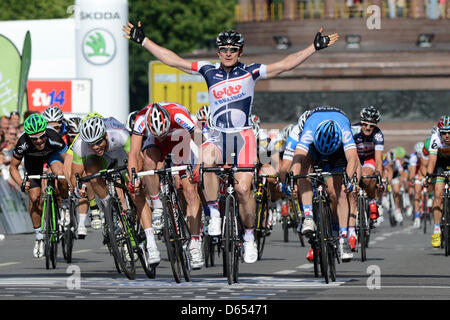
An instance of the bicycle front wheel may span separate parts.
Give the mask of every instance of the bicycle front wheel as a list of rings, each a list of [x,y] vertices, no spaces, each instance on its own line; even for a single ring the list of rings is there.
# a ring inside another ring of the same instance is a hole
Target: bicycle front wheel
[[[319,236],[319,240],[320,260],[322,268],[322,273],[324,277],[327,284],[329,283],[328,267],[328,263],[327,242],[328,241],[326,231],[326,225],[327,221],[325,207],[324,203],[326,199],[320,199],[318,204],[319,228],[318,232]]]
[[[257,202],[257,210],[255,235],[258,253],[258,260],[261,260],[264,249],[266,237],[266,214],[268,210],[267,196],[265,191],[262,200]]]
[[[445,256],[448,256],[450,253],[450,233],[449,235],[450,229],[450,214],[448,204],[449,206],[448,195],[444,195],[443,207],[443,221],[444,227],[443,229]]]
[[[122,270],[129,280],[135,280],[135,263],[133,247],[127,230],[128,226],[127,227],[126,217],[122,215],[120,204],[118,199],[114,198],[110,198],[107,204],[105,212],[105,222],[108,226],[108,233],[109,243],[114,257]]]
[[[178,241],[176,241],[177,235],[175,215],[173,209],[172,205],[169,199],[164,196],[162,200],[163,204],[163,236],[167,251],[168,257],[171,267],[174,278],[177,283],[181,283],[181,276],[182,270],[180,262],[178,258]]]
[[[366,261],[366,210],[366,206],[365,201],[363,197],[359,196],[358,199],[358,236],[358,241],[360,246],[361,254],[361,260],[362,262]]]
[[[72,263],[72,256],[73,246],[75,238],[75,233],[78,227],[77,220],[77,214],[76,203],[74,199],[70,198],[69,206],[70,222],[69,226],[63,231],[63,235],[61,240],[63,255],[67,263]]]
[[[234,199],[230,196],[226,197],[225,212],[224,243],[224,260],[226,264],[226,274],[228,282],[231,286],[236,275],[233,275],[233,270],[236,271],[233,267],[235,266],[236,252],[234,237],[235,231],[235,226],[234,222],[235,212]]]

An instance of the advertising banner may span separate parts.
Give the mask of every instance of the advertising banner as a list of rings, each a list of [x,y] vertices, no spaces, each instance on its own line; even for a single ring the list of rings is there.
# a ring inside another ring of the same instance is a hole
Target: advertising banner
[[[8,115],[13,111],[17,111],[18,102],[19,94],[18,96],[19,88],[19,81],[21,66],[21,57],[19,51],[9,39],[0,34],[0,111],[0,115]],[[26,99],[23,99],[22,110],[26,110]]]
[[[91,108],[91,80],[85,79],[70,79],[68,80],[29,80],[27,86],[28,106],[30,111],[34,111],[43,112],[47,107],[55,105],[59,107],[64,113],[79,114],[86,114],[92,111]]]
[[[129,41],[123,37],[122,27],[128,21],[128,0],[75,0],[76,39],[75,43],[76,51],[76,58],[77,78],[83,78],[92,79],[92,105],[95,111],[107,117],[112,116],[125,123],[129,112],[129,92],[128,51]]]

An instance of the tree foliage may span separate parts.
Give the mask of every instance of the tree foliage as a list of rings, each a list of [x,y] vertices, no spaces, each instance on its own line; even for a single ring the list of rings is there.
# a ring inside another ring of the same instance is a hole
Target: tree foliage
[[[143,25],[146,35],[156,43],[179,54],[189,52],[195,49],[206,48],[208,40],[215,39],[220,31],[232,27],[234,23],[234,10],[235,0],[173,0],[169,1],[149,0],[132,0],[129,6],[129,19],[135,25],[139,20]],[[148,103],[148,62],[155,57],[135,43],[130,43],[130,91],[131,109],[137,109]]]
[[[234,23],[234,6],[237,0],[172,0],[168,1],[154,0],[128,0],[129,14],[129,20],[135,24],[140,20],[148,37],[158,44],[179,54],[190,52],[196,49],[206,48],[208,40],[215,39],[218,33],[223,30],[232,27]],[[67,18],[73,14],[70,8],[75,2],[74,0],[0,0],[0,20],[52,19],[57,18]],[[139,45],[130,42],[129,68],[130,72],[130,101],[131,109],[137,109],[148,103],[148,62],[155,58]]]

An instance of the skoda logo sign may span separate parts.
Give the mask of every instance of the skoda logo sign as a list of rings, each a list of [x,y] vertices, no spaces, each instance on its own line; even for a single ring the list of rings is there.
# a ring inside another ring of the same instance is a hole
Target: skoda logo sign
[[[84,58],[90,63],[97,65],[104,65],[110,62],[114,57],[116,53],[116,45],[115,40],[112,34],[108,30],[97,28],[90,31],[84,36],[82,44],[82,49]]]

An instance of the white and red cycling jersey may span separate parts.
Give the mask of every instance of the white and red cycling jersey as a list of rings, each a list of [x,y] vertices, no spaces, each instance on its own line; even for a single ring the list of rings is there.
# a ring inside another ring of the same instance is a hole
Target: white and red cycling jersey
[[[159,102],[158,104],[166,109],[170,113],[171,126],[167,135],[165,135],[163,139],[167,138],[174,134],[178,130],[186,130],[191,134],[195,128],[195,124],[191,117],[189,112],[187,108],[177,103],[169,102]],[[143,136],[147,137],[149,135],[146,128],[145,121],[145,116],[148,110],[153,104],[149,104],[141,110],[139,112],[136,117],[135,124],[133,128],[132,134]]]

